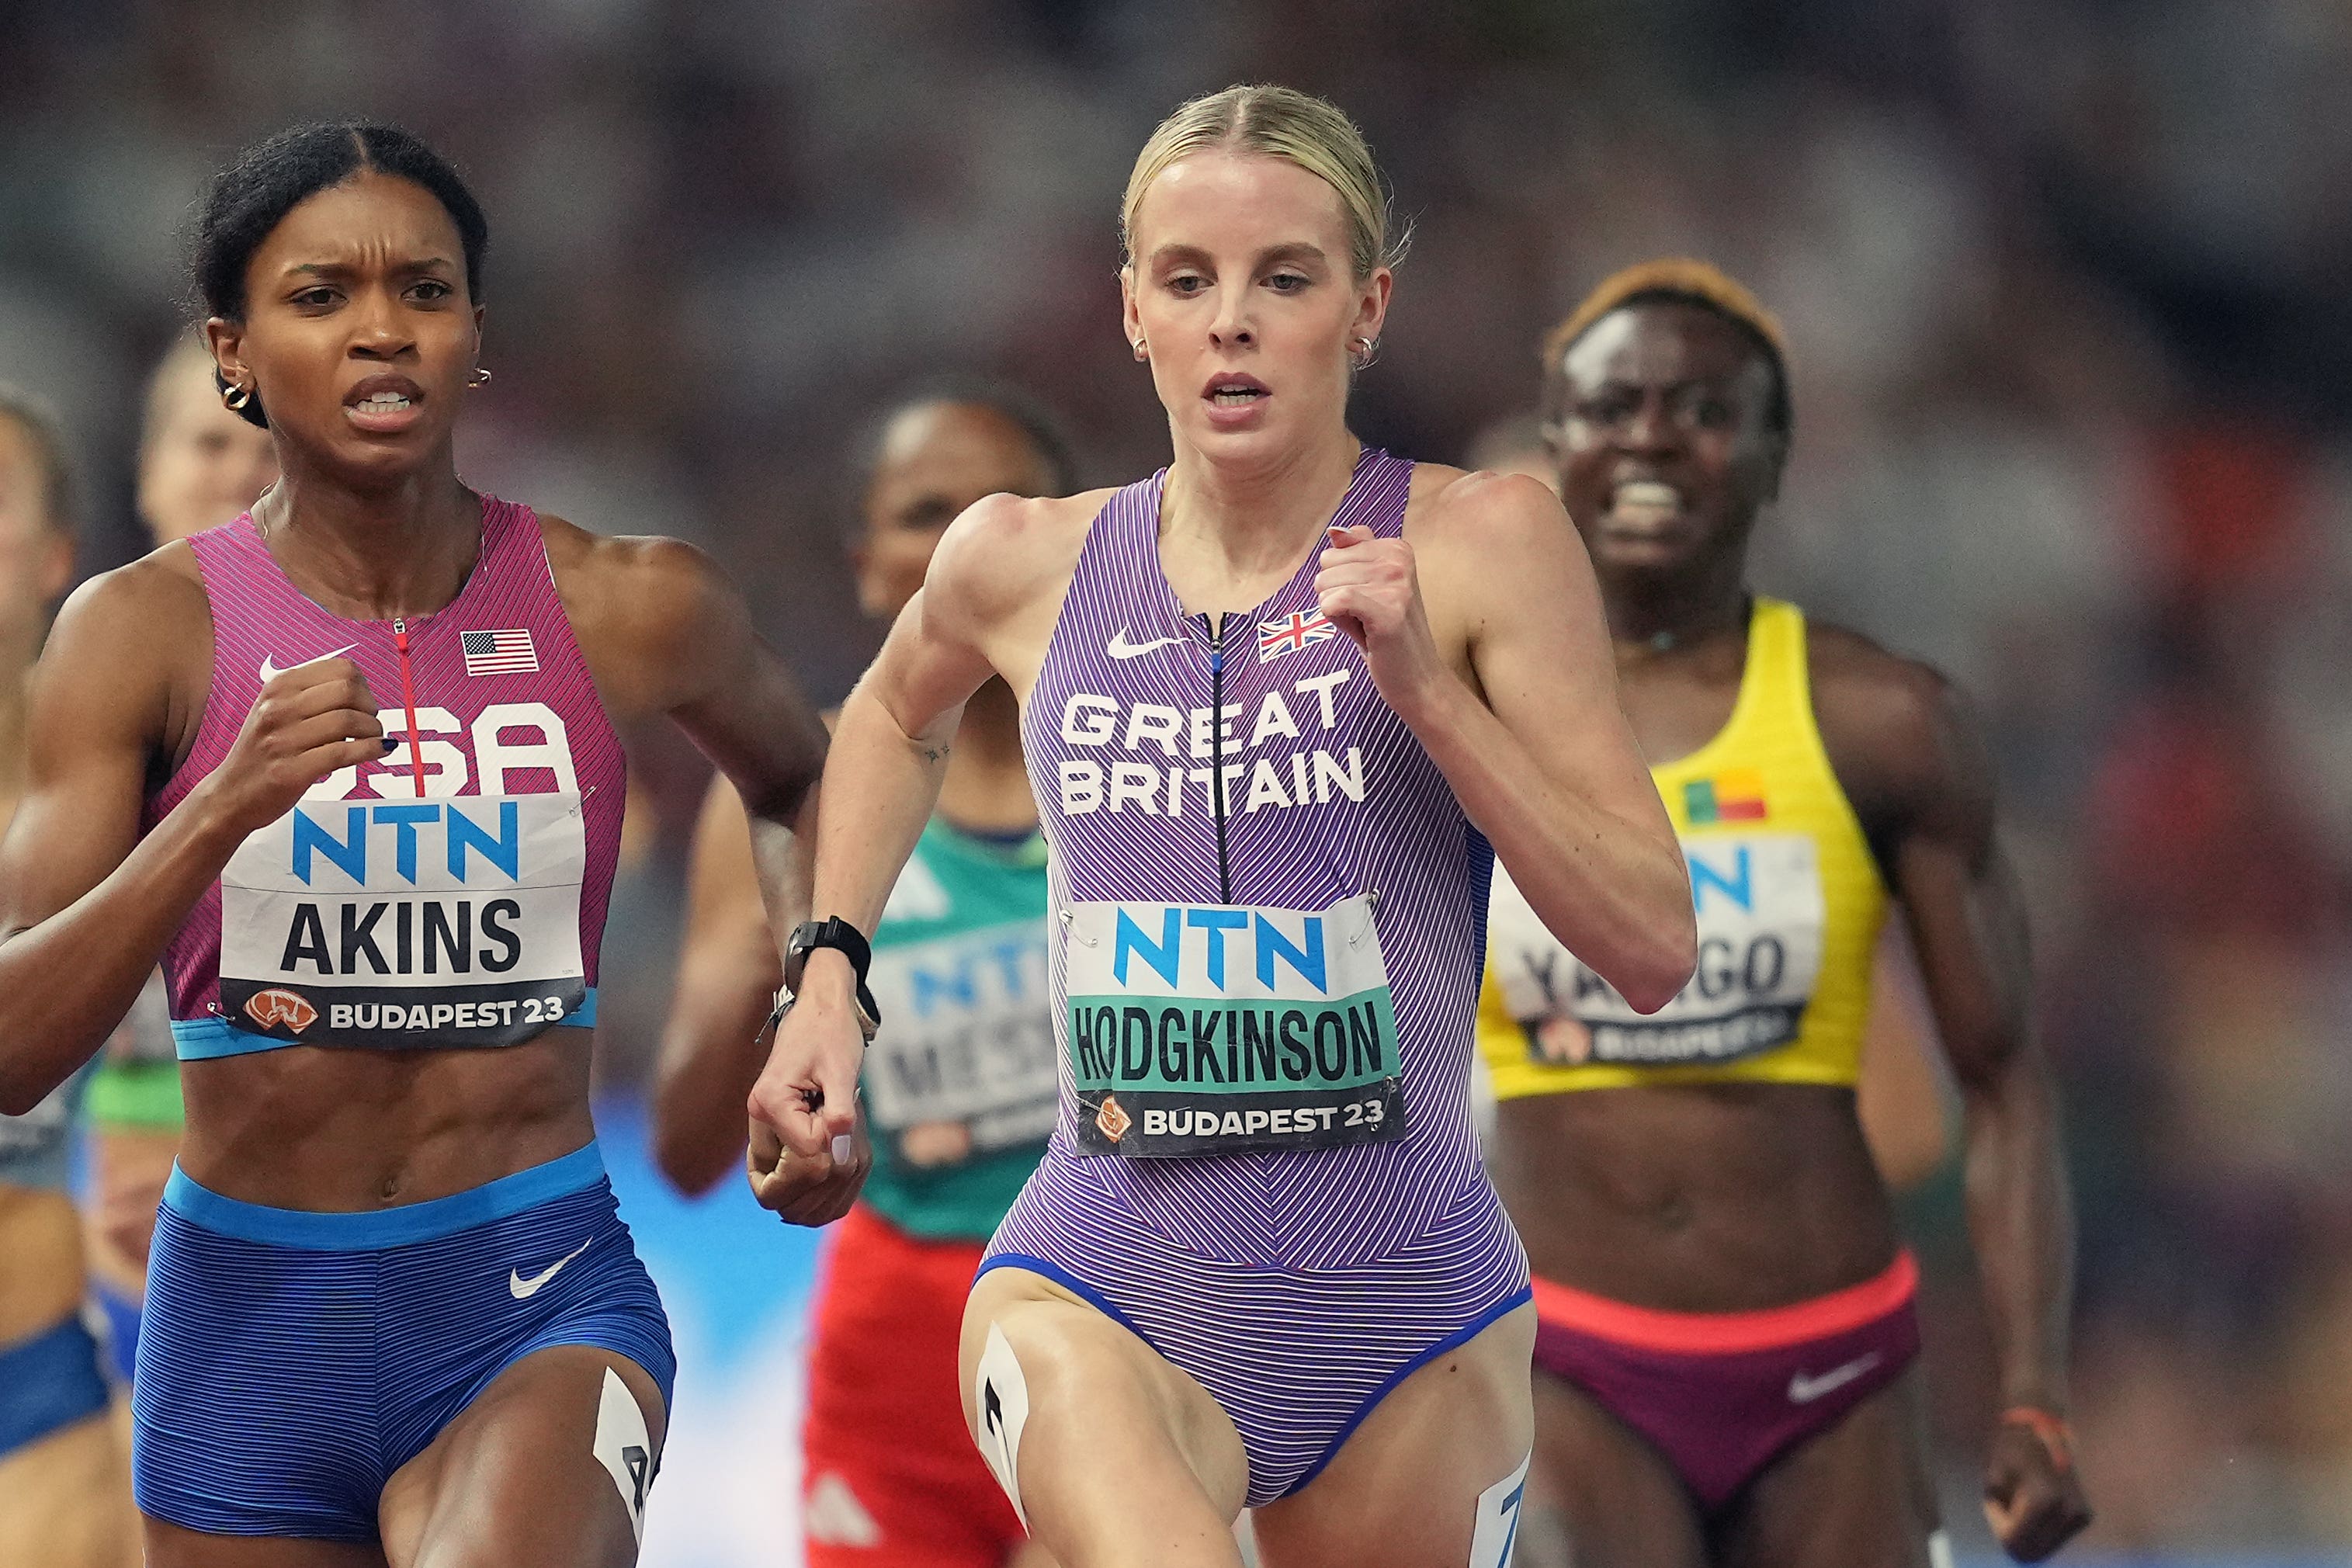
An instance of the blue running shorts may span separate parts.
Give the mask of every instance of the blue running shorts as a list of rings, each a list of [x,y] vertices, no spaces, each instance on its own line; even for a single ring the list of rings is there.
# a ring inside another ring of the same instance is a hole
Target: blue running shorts
[[[676,1364],[664,1309],[618,1213],[594,1143],[556,1160],[449,1197],[362,1215],[274,1209],[222,1197],[173,1171],[158,1216],[134,1384],[133,1493],[145,1514],[198,1531],[243,1536],[374,1542],[382,1489],[505,1369],[541,1348],[584,1343],[633,1360],[670,1396]]]
[[[92,1335],[78,1317],[66,1319],[46,1331],[0,1349],[0,1457],[33,1444],[63,1428],[106,1410],[110,1395],[99,1368],[98,1348]]]

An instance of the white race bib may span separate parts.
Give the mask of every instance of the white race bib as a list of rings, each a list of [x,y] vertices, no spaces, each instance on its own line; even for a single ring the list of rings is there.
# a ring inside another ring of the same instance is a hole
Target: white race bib
[[[898,1132],[921,1122],[961,1122],[970,1135],[970,1155],[980,1156],[1049,1137],[1056,1114],[1058,1090],[1045,921],[1035,919],[917,942],[877,945],[868,981],[884,1022],[865,1059],[864,1083],[873,1123],[885,1132]]]
[[[586,847],[580,795],[567,792],[513,796],[446,796],[419,800],[307,801],[239,846],[222,873],[221,1011],[235,1028],[301,1043],[393,1048],[406,1046],[499,1046],[517,1043],[582,1011],[588,997],[578,931]]]
[[[1392,1140],[1403,1132],[1402,1068],[1393,1010],[1371,900],[1360,894],[1316,912],[1251,907],[1087,902],[1069,910],[1066,954],[1067,1026],[1081,1145],[1090,1152],[1143,1156],[1217,1154],[1259,1149],[1333,1147]]]
[[[1496,868],[1489,921],[1489,948],[1507,1009],[1529,1031],[1531,1054],[1539,1061],[1570,1064],[1591,1061],[1630,1065],[1709,1064],[1752,1056],[1795,1040],[1820,974],[1826,910],[1814,839],[1804,835],[1711,834],[1681,841],[1691,876],[1699,943],[1698,963],[1692,978],[1672,1002],[1653,1016],[1639,1015],[1601,978],[1567,952],[1547,930],[1499,864]]]

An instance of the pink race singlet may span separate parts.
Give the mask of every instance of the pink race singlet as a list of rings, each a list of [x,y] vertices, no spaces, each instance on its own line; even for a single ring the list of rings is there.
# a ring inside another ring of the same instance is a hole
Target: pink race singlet
[[[485,496],[479,558],[456,600],[432,615],[394,623],[338,618],[303,595],[278,568],[249,516],[192,538],[210,605],[214,650],[209,699],[189,758],[147,805],[152,827],[226,757],[264,684],[280,671],[331,656],[351,658],[365,675],[395,751],[320,781],[292,811],[244,840],[165,952],[174,1040],[182,1059],[213,1058],[303,1044],[371,1048],[495,1047],[521,1043],[551,1026],[593,1025],[598,954],[623,821],[625,763],[557,593],[535,512]]]

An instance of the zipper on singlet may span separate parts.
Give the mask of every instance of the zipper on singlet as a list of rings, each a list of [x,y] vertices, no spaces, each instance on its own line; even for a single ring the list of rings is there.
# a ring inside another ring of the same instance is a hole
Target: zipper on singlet
[[[1205,611],[1202,616],[1212,636],[1211,667],[1213,695],[1209,726],[1213,743],[1213,766],[1211,785],[1217,839],[1220,903],[1229,905],[1233,902],[1230,885],[1225,782],[1222,763],[1222,681],[1223,637],[1229,616],[1219,614],[1213,622]]]
[[[402,694],[411,756],[411,769],[417,798],[424,799],[426,794],[410,653],[409,633],[404,618],[393,622],[401,681]]]

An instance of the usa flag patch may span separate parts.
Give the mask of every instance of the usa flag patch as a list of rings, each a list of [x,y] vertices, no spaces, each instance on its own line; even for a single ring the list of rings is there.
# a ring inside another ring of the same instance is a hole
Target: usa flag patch
[[[1281,656],[1337,637],[1338,629],[1323,612],[1311,613],[1295,612],[1284,619],[1259,623],[1258,652],[1261,664]]]
[[[540,668],[531,635],[528,628],[503,629],[461,632],[461,645],[467,674],[470,677],[538,672]]]

